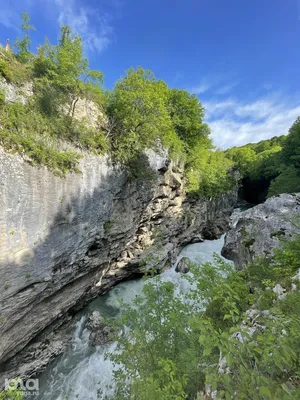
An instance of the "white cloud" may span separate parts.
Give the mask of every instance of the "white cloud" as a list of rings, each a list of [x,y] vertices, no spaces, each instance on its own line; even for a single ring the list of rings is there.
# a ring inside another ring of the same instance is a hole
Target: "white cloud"
[[[228,94],[236,85],[237,87],[238,82],[234,82],[224,83],[225,80],[224,77],[218,76],[211,76],[209,77],[203,78],[198,85],[193,86],[187,89],[190,92],[197,95],[202,94],[209,91],[212,92],[217,95],[221,95]]]
[[[228,94],[236,85],[237,87],[238,82],[233,82],[235,83],[228,84],[220,87],[215,90],[215,92],[217,95],[221,95]]]
[[[226,110],[230,109],[235,106],[236,106],[236,102],[233,100],[227,99],[229,100],[218,102],[206,102],[203,104],[205,108],[206,112],[206,116],[209,120],[211,118],[215,118],[218,116],[223,114]]]
[[[114,0],[109,3],[110,13],[103,11],[108,8],[106,4],[102,6],[103,1],[99,1],[95,8],[88,5],[82,0],[44,0],[41,12],[45,12],[45,7],[51,7],[51,12],[52,18],[57,18],[54,23],[65,24],[69,25],[74,32],[82,36],[86,50],[101,52],[107,48],[110,43],[114,40],[114,32],[112,24],[113,18],[111,14],[115,12],[119,12],[122,6],[121,2]],[[40,3],[38,0],[24,0],[19,4],[14,7],[11,3],[11,0],[2,0],[0,10],[0,25],[17,30],[18,32],[21,22],[21,14],[22,10],[26,10],[30,13],[39,9]],[[6,38],[1,38],[4,42]]]
[[[58,8],[59,15],[58,20],[59,24],[66,24],[70,26],[73,31],[81,35],[84,43],[87,50],[101,52],[106,49],[108,45],[112,42],[113,34],[113,29],[111,25],[111,16],[106,13],[102,13],[101,10],[92,8],[86,5],[82,6],[74,0],[54,0]]]
[[[188,91],[193,94],[197,94],[195,95],[201,94],[209,90],[213,85],[207,81],[203,80],[202,81],[199,85],[189,88]]]
[[[272,98],[263,98],[259,99],[254,102],[241,104],[241,102],[232,99],[220,103],[216,102],[209,102],[204,105],[207,111],[207,120],[211,129],[214,142],[219,148],[226,148],[234,146],[239,146],[251,142],[256,142],[276,136],[287,134],[290,127],[295,120],[300,114],[300,102],[288,104],[276,96]]]

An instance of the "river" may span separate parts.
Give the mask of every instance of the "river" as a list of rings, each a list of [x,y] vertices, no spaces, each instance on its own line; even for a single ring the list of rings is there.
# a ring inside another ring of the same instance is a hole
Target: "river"
[[[124,282],[116,286],[108,293],[100,297],[94,301],[81,313],[81,317],[77,324],[74,332],[72,344],[68,350],[50,365],[47,369],[39,378],[39,393],[38,400],[71,400],[75,399],[84,400],[97,400],[97,391],[100,387],[104,394],[109,395],[113,395],[113,389],[107,389],[108,384],[113,387],[113,365],[109,360],[105,360],[105,353],[114,351],[116,344],[114,343],[104,346],[92,347],[89,343],[89,332],[85,327],[86,319],[86,315],[95,310],[99,311],[104,317],[112,317],[118,315],[119,311],[119,298],[128,303],[132,303],[136,295],[140,294],[145,283],[144,280],[139,279]],[[224,235],[220,239],[211,241],[207,240],[202,243],[191,244],[186,246],[179,254],[177,261],[184,256],[188,257],[194,262],[200,265],[205,262],[212,261],[215,253],[220,255],[222,247],[224,243]],[[165,271],[161,275],[161,280],[174,282],[180,290],[188,290],[188,282],[182,278],[181,274],[175,272],[176,263],[173,267]],[[235,210],[232,219],[234,224],[234,217],[239,210]]]

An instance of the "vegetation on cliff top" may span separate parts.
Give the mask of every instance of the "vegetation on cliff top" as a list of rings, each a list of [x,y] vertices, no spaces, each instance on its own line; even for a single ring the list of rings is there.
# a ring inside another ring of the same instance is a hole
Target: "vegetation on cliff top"
[[[114,399],[172,400],[177,399],[208,399],[213,398],[203,393],[209,387],[216,392],[216,399],[257,400],[290,400],[300,399],[300,315],[298,306],[300,299],[300,282],[292,279],[300,266],[299,262],[300,236],[287,243],[281,250],[277,250],[272,258],[259,260],[242,271],[236,272],[232,266],[219,259],[213,264],[208,263],[201,266],[191,266],[193,277],[186,277],[191,284],[191,289],[185,294],[178,297],[178,289],[170,282],[162,282],[159,277],[147,283],[141,296],[137,297],[133,306],[123,304],[121,317],[116,322],[117,332],[126,325],[130,330],[129,335],[118,336],[118,351],[109,356],[116,363],[115,378],[118,387]],[[286,291],[286,295],[280,299],[273,289],[279,283]]]
[[[29,162],[46,166],[56,173],[63,176],[69,171],[77,172],[82,149],[99,154],[108,152],[113,160],[131,167],[144,149],[151,148],[159,150],[163,146],[168,149],[170,158],[184,161],[186,178],[188,182],[187,189],[192,195],[214,196],[231,188],[230,172],[234,164],[241,172],[250,192],[261,194],[261,198],[284,192],[294,192],[300,190],[299,156],[300,152],[300,119],[293,125],[287,138],[283,136],[258,143],[230,149],[225,152],[215,149],[210,138],[210,129],[204,121],[204,109],[198,98],[184,90],[169,88],[163,80],[156,79],[153,73],[140,67],[136,69],[131,68],[115,85],[112,91],[104,91],[103,86],[104,74],[97,70],[90,70],[88,60],[84,55],[81,37],[73,33],[68,26],[62,26],[58,42],[55,46],[46,39],[34,55],[30,50],[30,32],[34,29],[27,14],[23,12],[22,36],[15,41],[15,52],[6,52],[0,49],[0,75],[7,81],[18,87],[21,94],[27,83],[33,84],[33,95],[25,96],[26,104],[5,101],[5,93],[0,93],[0,143],[6,150],[20,152]],[[81,101],[90,101],[97,110],[98,120],[93,123],[77,117],[76,106]],[[130,175],[135,176],[137,171]]]
[[[298,118],[291,127],[287,136],[274,137],[271,139],[265,140],[255,144],[251,143],[238,148],[233,148],[226,151],[226,155],[234,162],[239,171],[243,174],[244,182],[244,186],[249,186],[252,192],[261,192],[261,201],[268,197],[283,193],[292,193],[300,191],[300,118]]]
[[[23,12],[22,37],[16,40],[14,53],[0,52],[0,73],[5,80],[22,88],[27,81],[33,83],[33,95],[27,98],[26,104],[5,102],[4,92],[1,97],[0,112],[1,127],[0,134],[0,142],[7,151],[17,151],[33,163],[46,166],[58,174],[63,175],[68,171],[77,171],[80,154],[76,149],[92,151],[98,153],[109,152],[113,160],[128,165],[146,148],[160,149],[162,145],[167,148],[171,158],[184,160],[186,167],[186,175],[189,183],[188,188],[189,192],[213,196],[230,188],[232,183],[228,177],[228,173],[231,163],[222,152],[215,150],[209,137],[210,129],[203,121],[204,109],[197,97],[183,90],[169,88],[164,81],[156,79],[152,72],[141,68],[130,69],[123,78],[118,81],[111,92],[103,90],[103,74],[99,71],[89,69],[88,59],[84,56],[81,37],[72,33],[68,26],[62,26],[58,42],[55,46],[46,39],[34,55],[30,50],[30,31],[34,29],[27,14]],[[99,119],[93,126],[85,121],[79,121],[76,117],[76,105],[81,100],[90,100],[99,110]],[[72,146],[72,151],[68,151],[68,141]]]

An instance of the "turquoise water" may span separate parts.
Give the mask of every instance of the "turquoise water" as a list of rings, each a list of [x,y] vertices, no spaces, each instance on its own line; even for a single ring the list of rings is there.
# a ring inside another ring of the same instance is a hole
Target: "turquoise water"
[[[123,282],[115,287],[107,294],[98,298],[87,307],[82,314],[81,319],[77,322],[73,337],[72,344],[68,350],[51,365],[48,368],[40,377],[40,390],[38,400],[63,400],[68,399],[93,400],[97,400],[97,390],[101,389],[105,395],[113,396],[113,365],[109,360],[105,360],[105,353],[115,351],[116,343],[114,343],[104,346],[93,347],[89,345],[89,332],[85,327],[87,313],[96,310],[100,311],[103,316],[110,317],[116,316],[120,311],[119,304],[119,298],[128,303],[132,303],[136,296],[140,294],[145,283],[144,279]],[[185,247],[178,256],[177,263],[183,256],[188,257],[194,262],[200,265],[205,262],[212,261],[215,253],[220,255],[222,247],[224,243],[224,235],[220,239],[201,243],[192,244]],[[175,272],[176,262],[172,268],[161,273],[161,279],[165,281],[172,281],[176,286],[178,295],[183,291],[189,290],[189,284],[180,274]],[[234,224],[238,210],[232,215],[232,223]],[[111,388],[107,388],[110,384]]]

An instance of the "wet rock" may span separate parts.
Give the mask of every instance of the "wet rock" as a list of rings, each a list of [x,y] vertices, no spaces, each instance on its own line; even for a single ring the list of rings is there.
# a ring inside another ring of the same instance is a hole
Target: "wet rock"
[[[188,257],[184,257],[182,258],[181,258],[175,268],[175,271],[181,273],[185,274],[189,272],[189,266],[191,263],[190,259]]]
[[[86,324],[86,328],[91,331],[89,338],[90,342],[92,346],[97,346],[104,345],[110,342],[113,331],[112,328],[107,325],[104,319],[101,315],[99,311],[93,311],[88,317]]]
[[[190,244],[198,243],[202,243],[204,240],[201,235],[197,235],[193,237],[192,238],[190,242]]]
[[[111,342],[112,340],[112,336],[113,332],[112,328],[108,326],[103,326],[105,327],[100,328],[94,332],[91,332],[89,339],[92,346],[98,346],[107,344]]]
[[[93,311],[89,316],[87,320],[86,327],[88,329],[92,331],[94,331],[100,328],[104,323],[103,318],[100,313],[99,311]]]

